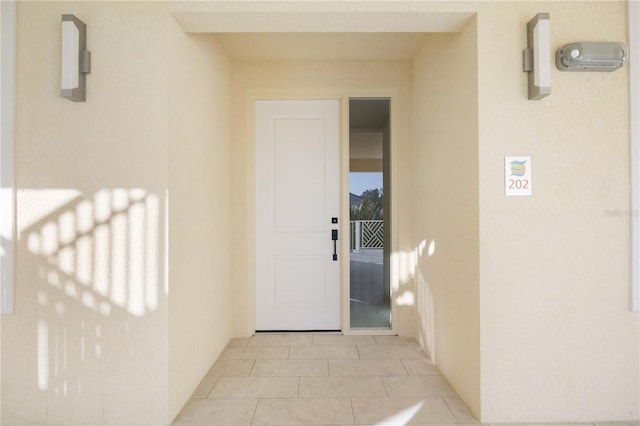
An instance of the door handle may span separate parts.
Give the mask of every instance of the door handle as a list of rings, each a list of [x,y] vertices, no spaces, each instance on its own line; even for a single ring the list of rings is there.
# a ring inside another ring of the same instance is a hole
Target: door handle
[[[338,229],[333,229],[331,235],[333,243],[334,249],[333,257],[333,261],[337,261],[338,260],[337,251]]]

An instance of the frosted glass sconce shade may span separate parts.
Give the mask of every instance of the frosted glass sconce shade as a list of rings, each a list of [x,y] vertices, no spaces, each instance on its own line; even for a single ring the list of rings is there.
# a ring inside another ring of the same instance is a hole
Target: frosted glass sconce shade
[[[523,67],[524,71],[528,72],[528,99],[533,100],[538,100],[543,98],[551,93],[551,65],[550,42],[550,20],[549,13],[538,13],[527,25],[527,47],[523,53]]]
[[[62,52],[61,75],[61,95],[70,100],[76,102],[84,102],[86,99],[86,74],[90,73],[90,52],[86,50],[86,25],[74,15],[66,14],[62,16]]]

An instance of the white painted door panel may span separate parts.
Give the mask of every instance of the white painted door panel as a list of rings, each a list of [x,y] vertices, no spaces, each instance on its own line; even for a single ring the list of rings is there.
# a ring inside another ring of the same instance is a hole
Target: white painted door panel
[[[265,100],[255,102],[255,152],[256,330],[340,330],[340,275],[339,262],[333,260],[333,243],[331,239],[331,229],[338,229],[338,224],[331,224],[331,217],[339,217],[339,100]]]

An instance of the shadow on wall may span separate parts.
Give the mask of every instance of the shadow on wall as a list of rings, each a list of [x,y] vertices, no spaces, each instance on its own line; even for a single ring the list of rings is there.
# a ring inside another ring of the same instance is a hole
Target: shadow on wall
[[[60,398],[75,399],[88,398],[86,406],[100,407],[90,399],[118,399],[111,393],[114,388],[128,388],[127,376],[153,376],[155,364],[167,360],[152,360],[155,334],[159,336],[158,328],[151,327],[148,319],[166,307],[166,292],[162,287],[162,211],[159,197],[142,189],[103,189],[88,197],[75,190],[19,190],[17,206],[21,209],[17,250],[18,260],[16,295],[16,314],[3,319],[2,371],[3,383],[3,416],[11,415],[17,418],[58,418],[55,413],[67,409],[56,405]],[[44,398],[50,402],[25,402],[25,398],[33,400]],[[79,412],[83,409],[76,406],[70,413]],[[29,403],[35,412],[27,414]]]

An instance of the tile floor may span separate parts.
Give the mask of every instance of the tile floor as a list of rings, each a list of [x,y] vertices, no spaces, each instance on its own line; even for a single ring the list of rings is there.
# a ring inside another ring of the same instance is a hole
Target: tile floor
[[[422,351],[414,340],[392,336],[345,336],[333,334],[293,333],[289,334],[258,334],[250,339],[233,339],[211,368],[177,418],[173,425],[242,426],[265,425],[442,425],[479,424],[465,405]],[[621,423],[572,423],[571,426],[640,426],[640,422]],[[560,426],[560,424],[546,424],[542,426]]]
[[[468,409],[413,339],[390,336],[344,336],[336,334],[293,333],[289,334],[258,334],[250,339],[233,339],[205,377],[176,420],[174,425],[379,425],[478,423]]]

